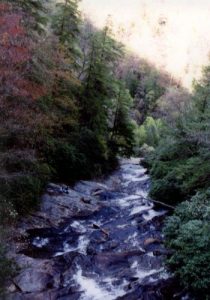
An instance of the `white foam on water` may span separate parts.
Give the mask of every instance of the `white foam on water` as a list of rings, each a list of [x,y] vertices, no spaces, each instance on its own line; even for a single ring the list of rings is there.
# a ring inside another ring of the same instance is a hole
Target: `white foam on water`
[[[128,165],[128,164],[131,165],[139,165],[140,161],[140,158],[132,157],[128,159],[125,158],[121,159],[121,164]]]
[[[143,218],[147,221],[152,220],[154,217],[164,215],[166,211],[162,210],[163,211],[156,211],[152,209],[151,210],[147,210],[149,211],[145,214],[143,214]]]
[[[82,223],[78,221],[74,221],[70,226],[75,229],[79,231],[81,233],[85,233],[87,230],[85,226],[83,225],[82,224]]]
[[[130,268],[135,270],[135,274],[134,277],[136,277],[141,281],[147,277],[158,274],[160,274],[161,275],[157,277],[160,279],[160,278],[164,279],[168,278],[169,275],[168,274],[163,267],[159,269],[151,269],[153,270],[144,269],[140,268],[138,261],[134,261],[131,266],[132,267]],[[150,256],[150,253],[148,253],[146,254]],[[152,278],[151,280],[153,280]]]
[[[136,269],[138,265],[138,261],[134,261],[132,265],[131,266],[132,269]]]
[[[147,175],[143,175],[145,176],[134,178],[133,178],[132,182],[140,182],[145,181],[149,179],[149,176]]]
[[[87,250],[87,247],[89,243],[89,240],[84,236],[80,236],[78,240],[78,245],[75,247],[73,247],[66,242],[64,242],[64,253],[70,252],[73,251],[77,251],[82,254],[86,254]]]
[[[74,276],[74,279],[80,287],[80,290],[85,294],[82,294],[81,300],[105,300],[103,299],[109,300],[113,300],[125,294],[124,287],[127,283],[125,280],[121,287],[114,287],[112,284],[112,279],[110,278],[105,279],[102,281],[106,283],[104,287],[100,286],[98,282],[95,280],[91,278],[86,277],[82,275],[82,271],[80,268]]]
[[[84,236],[80,236],[78,240],[78,245],[76,246],[72,246],[67,242],[65,241],[63,244],[63,251],[58,252],[53,256],[56,257],[62,255],[66,253],[77,251],[78,253],[85,254],[86,256],[87,252],[87,247],[89,243],[89,240]]]
[[[141,177],[134,177],[131,179],[125,182],[122,182],[123,187],[125,188],[129,186],[129,184],[133,182],[133,183],[136,182],[140,182],[138,183],[146,181],[150,178],[149,177],[148,175],[145,175]]]
[[[137,225],[137,221],[135,220],[134,219],[131,223],[132,226],[136,226]]]
[[[154,257],[155,255],[154,256],[153,252],[149,252],[145,254],[150,257]]]
[[[73,252],[78,250],[78,247],[76,246],[74,247],[69,244],[70,243],[64,242],[63,245],[63,251],[58,252],[54,254],[54,257],[60,256],[66,253],[68,253]]]
[[[131,216],[139,213],[145,211],[149,211],[147,210],[151,209],[151,206],[141,205],[143,206],[136,206],[131,210],[130,215]]]
[[[144,198],[142,199],[147,199],[148,197],[148,191],[142,189],[138,190],[137,188],[136,195],[138,195],[140,197]]]
[[[127,174],[123,174],[122,176],[124,180],[134,180],[136,178],[141,178],[138,176],[144,175],[146,171],[146,169],[140,169],[138,170],[134,170],[133,172],[133,169],[131,173],[130,170]]]
[[[140,202],[140,197],[137,195],[129,195],[131,196],[122,197],[124,198],[117,199],[117,203],[122,207],[127,207],[131,205],[132,203],[133,202],[137,200],[138,198]]]
[[[77,249],[79,253],[83,254],[87,254],[87,247],[89,243],[89,239],[88,239],[83,236],[82,235],[79,239],[78,249],[77,247]]]
[[[135,277],[138,277],[140,281],[141,281],[147,277],[160,273],[164,271],[164,268],[156,269],[149,270],[143,269],[141,269],[137,268],[136,271]]]
[[[127,237],[126,242],[128,242],[132,240],[135,240],[138,235],[138,233],[136,232],[132,234],[133,235],[128,236],[128,239]]]
[[[125,243],[127,243],[133,247],[138,249],[139,250],[143,252],[145,252],[145,250],[141,247],[139,245],[139,240],[137,239],[138,235],[138,233],[136,232],[131,235],[129,236],[128,237],[125,241]]]
[[[38,248],[41,248],[45,246],[49,243],[49,239],[47,238],[36,237],[33,241],[32,244]]]
[[[117,228],[121,229],[127,227],[128,225],[129,224],[124,224],[122,225],[117,225]]]
[[[169,278],[170,278],[171,275],[162,268],[160,271],[160,272],[158,272],[152,275],[158,274],[159,273],[159,275],[154,278],[154,277],[149,278],[149,282],[152,283],[157,281],[158,280],[162,279],[167,280]]]

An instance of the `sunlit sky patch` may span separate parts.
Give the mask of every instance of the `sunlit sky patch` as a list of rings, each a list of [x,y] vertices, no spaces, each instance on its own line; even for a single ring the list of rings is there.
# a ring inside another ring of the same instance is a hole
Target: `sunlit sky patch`
[[[125,42],[130,49],[141,57],[146,59],[160,69],[165,70],[171,73],[173,77],[181,81],[185,87],[190,88],[193,78],[199,78],[201,73],[201,66],[209,63],[210,41],[210,0],[114,0],[83,0],[81,6],[83,11],[94,23],[98,27],[103,27],[107,19],[108,14],[112,16],[112,20],[115,32],[118,31],[119,26],[124,28],[126,33],[121,39]]]

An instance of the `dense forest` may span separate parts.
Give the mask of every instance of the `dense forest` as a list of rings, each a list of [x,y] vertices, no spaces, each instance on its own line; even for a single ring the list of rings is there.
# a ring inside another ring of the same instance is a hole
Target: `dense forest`
[[[145,157],[143,163],[148,169],[152,179],[150,197],[175,207],[173,214],[167,218],[164,231],[166,238],[166,246],[173,251],[166,262],[168,267],[179,279],[184,288],[189,289],[195,299],[209,299],[210,271],[210,227],[209,223],[210,209],[210,96],[210,67],[205,67],[202,80],[194,83],[194,92],[190,93],[168,75],[160,72],[147,62],[136,57],[127,51],[124,45],[115,39],[109,18],[105,27],[101,30],[94,27],[89,20],[82,18],[77,0],[54,1],[29,0],[1,1],[0,2],[0,107],[1,111],[0,118],[0,239],[0,290],[7,278],[15,272],[15,266],[6,256],[11,224],[15,225],[19,218],[31,212],[38,206],[40,197],[49,181],[71,184],[80,179],[97,178],[107,174],[117,167],[118,157],[129,156]]]
[[[175,210],[173,215],[167,219],[165,229],[165,234],[167,241],[167,246],[174,251],[168,262],[168,265],[180,279],[184,286],[191,289],[199,299],[209,299],[210,269],[209,270],[210,256],[209,250],[210,240],[209,216],[210,208],[210,196],[209,192],[210,170],[210,158],[209,154],[210,146],[210,109],[209,86],[210,86],[209,67],[205,67],[203,74],[203,79],[194,84],[194,91],[184,110],[175,118],[175,124],[169,117],[169,122],[163,125],[159,140],[155,149],[146,155],[145,164],[149,167],[152,178],[152,185],[150,194],[153,199],[158,199],[174,206]]]
[[[62,182],[71,183],[80,178],[88,178],[104,174],[117,165],[117,155],[128,155],[132,152],[133,142],[133,126],[129,117],[129,111],[132,104],[132,99],[124,81],[120,79],[117,69],[119,61],[123,59],[124,47],[113,39],[109,24],[102,30],[97,30],[87,21],[81,19],[77,1],[68,0],[55,5],[41,1],[1,1],[0,5],[1,43],[0,49],[1,69],[1,94],[0,98],[1,112],[1,136],[0,161],[1,165],[0,188],[0,212],[1,226],[13,222],[21,215],[26,214],[36,207],[40,195],[47,182],[51,180]],[[5,278],[6,268],[0,276],[1,283]]]

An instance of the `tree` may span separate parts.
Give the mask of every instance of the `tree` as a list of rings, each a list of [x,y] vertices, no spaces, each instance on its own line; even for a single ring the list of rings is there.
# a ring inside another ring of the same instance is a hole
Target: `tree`
[[[170,123],[164,135],[155,151],[146,159],[151,168],[152,182],[150,196],[173,205],[178,204],[173,215],[167,220],[165,229],[166,245],[173,251],[168,260],[168,265],[170,268],[180,280],[181,284],[189,290],[196,298],[209,299],[209,263],[210,259],[209,252],[209,203],[210,157],[209,153],[210,147],[210,100],[209,95],[210,79],[209,67],[204,69],[203,78],[194,84],[194,92],[188,105],[173,122],[172,127]],[[168,121],[172,120],[170,116]]]
[[[90,135],[91,139],[95,138],[95,149],[98,149],[97,155],[92,149],[86,148],[89,153],[93,152],[95,154],[89,159],[94,161],[94,156],[102,164],[106,165],[109,161],[116,157],[117,153],[125,154],[131,153],[133,128],[129,120],[129,116],[131,105],[131,97],[117,71],[118,64],[123,56],[123,46],[114,40],[108,22],[104,29],[100,31],[96,31],[95,29],[88,26],[88,39],[83,42],[83,47],[84,59],[81,72],[82,86],[80,99],[81,115],[81,127],[86,133]]]
[[[119,153],[122,155],[130,155],[133,153],[134,141],[134,127],[131,121],[130,116],[130,112],[133,102],[133,100],[129,92],[125,87],[124,83],[120,81],[117,81],[117,90],[116,97],[113,102],[114,102],[113,125],[111,129],[111,136],[109,141],[111,148],[114,153]]]
[[[115,90],[114,67],[117,60],[120,58],[121,54],[120,46],[116,43],[114,39],[109,36],[109,28],[105,27],[103,31],[100,31],[93,34],[91,38],[91,44],[89,52],[89,61],[88,66],[86,70],[86,74],[84,75],[82,95],[81,98],[81,112],[82,124],[87,127],[91,130],[104,134],[107,129],[108,111],[110,103],[111,98],[114,96]]]
[[[60,44],[63,46],[63,51],[66,51],[66,56],[71,59],[71,68],[76,67],[76,65],[80,51],[78,46],[78,42],[80,30],[80,25],[81,19],[80,12],[78,6],[79,0],[64,0],[66,1],[56,3],[56,12],[53,18],[52,28],[54,29],[54,33],[58,36]]]
[[[137,112],[136,115],[137,119],[137,123],[140,125],[145,121],[146,117],[150,115],[154,115],[157,106],[157,102],[160,97],[164,94],[165,89],[159,84],[158,80],[158,76],[157,72],[151,72],[150,70],[149,74],[147,74],[143,75],[139,74],[139,83],[137,87],[135,96],[134,101]]]
[[[3,5],[6,3],[11,4],[14,10],[20,11],[21,10],[23,14],[24,14],[31,17],[29,18],[25,17],[22,21],[28,29],[29,31],[29,28],[34,31],[37,31],[39,34],[44,32],[47,21],[46,12],[47,14],[47,4],[50,0],[43,0],[45,1],[39,0],[15,0],[17,1],[11,0],[1,0],[0,3],[3,3]]]
[[[11,1],[0,4],[0,37],[1,41],[0,50],[0,91],[1,125],[0,129],[1,133],[1,157],[0,192],[3,197],[8,200],[8,208],[13,202],[13,209],[20,212],[27,211],[34,201],[35,205],[37,195],[42,188],[48,175],[48,171],[42,162],[36,162],[36,148],[43,136],[42,131],[42,127],[49,127],[48,120],[40,110],[37,104],[38,99],[47,93],[47,89],[45,85],[37,81],[33,77],[33,64],[30,64],[34,57],[35,43],[31,34],[24,25],[26,18],[30,19],[30,15],[27,15],[24,10],[15,3],[14,6]],[[28,199],[24,199],[25,194],[28,194]],[[22,191],[19,195],[18,191]]]

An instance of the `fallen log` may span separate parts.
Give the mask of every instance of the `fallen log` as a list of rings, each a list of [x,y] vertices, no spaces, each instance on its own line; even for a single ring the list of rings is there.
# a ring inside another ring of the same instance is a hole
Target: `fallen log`
[[[173,209],[174,211],[175,207],[168,204],[164,203],[163,202],[151,199],[150,200],[150,201],[165,207],[169,209]],[[139,194],[135,194],[135,195],[140,197],[143,198],[143,199],[148,201],[148,199],[147,199],[143,197],[141,197],[143,196]]]

